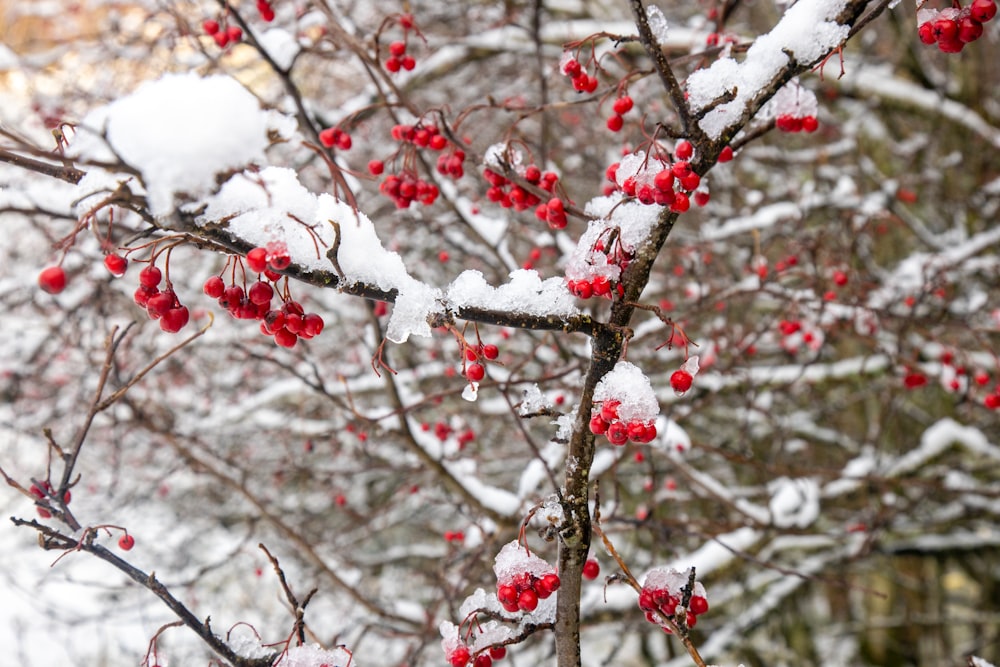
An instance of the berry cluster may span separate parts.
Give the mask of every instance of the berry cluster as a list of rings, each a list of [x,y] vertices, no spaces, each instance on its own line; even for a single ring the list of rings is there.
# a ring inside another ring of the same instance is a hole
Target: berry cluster
[[[497,555],[494,568],[497,579],[497,599],[505,610],[512,613],[520,611],[531,613],[538,607],[539,601],[549,598],[560,586],[560,579],[551,565],[537,556],[531,554],[515,540],[505,545]]]
[[[655,569],[648,574],[639,595],[638,606],[645,612],[647,621],[660,626],[665,618],[679,624],[683,619],[683,624],[689,629],[697,624],[697,617],[707,612],[709,607],[705,591],[701,583],[696,582],[690,587],[687,575],[672,569]],[[689,600],[686,608],[680,606],[685,599]],[[670,633],[669,627],[663,629]]]
[[[485,376],[485,367],[480,360],[487,360],[491,361],[496,360],[499,355],[499,347],[493,344],[483,344],[480,342],[477,346],[466,345],[464,351],[465,366],[463,373],[470,382],[480,382]]]
[[[493,660],[500,660],[506,657],[507,651],[505,646],[498,644],[482,648],[473,658],[474,648],[462,640],[458,627],[446,621],[441,624],[440,630],[443,637],[441,644],[445,654],[445,658],[452,667],[465,667],[471,660],[474,667],[492,667]],[[475,624],[483,633],[495,623],[491,621],[483,625]],[[473,631],[471,626],[468,633]]]
[[[396,73],[402,70],[410,71],[414,69],[416,63],[415,59],[412,55],[407,53],[407,42],[398,40],[389,43],[389,51],[390,55],[384,63],[385,69],[391,73]]]
[[[802,86],[797,79],[793,79],[780,89],[769,104],[769,110],[775,119],[775,125],[780,131],[793,133],[802,132],[812,133],[818,129],[818,103],[814,92]]]
[[[275,13],[269,1],[270,0],[257,0],[256,7],[260,16],[263,21],[268,22],[274,21]]]
[[[605,400],[600,405],[596,406],[591,418],[589,426],[592,433],[596,435],[605,435],[611,444],[620,446],[629,441],[640,443],[648,443],[655,439],[657,432],[656,427],[652,420],[646,420],[634,419],[627,421],[620,418],[618,412],[620,405],[620,401],[614,400]]]
[[[693,155],[693,147],[689,141],[681,140],[675,145],[673,162],[647,157],[643,151],[628,156],[620,162],[609,166],[605,175],[626,195],[645,205],[655,205],[668,206],[672,212],[683,213],[690,208],[692,194],[701,187],[701,178],[693,169],[689,161]],[[696,198],[696,203],[702,205],[708,201],[706,189],[701,189],[706,195]]]
[[[205,33],[213,38],[215,42],[220,48],[224,48],[230,44],[234,44],[243,40],[243,31],[239,26],[235,25],[222,26],[217,20],[211,19],[207,19],[202,23],[202,27]]]
[[[349,150],[352,146],[352,140],[350,135],[345,131],[338,127],[329,127],[319,132],[319,141],[327,148],[331,148],[336,147],[341,150]]]
[[[620,298],[624,293],[624,286],[617,280],[633,259],[633,253],[629,252],[621,242],[619,234],[611,227],[601,233],[590,248],[586,264],[590,269],[583,275],[567,276],[567,287],[572,294],[582,299],[588,299],[595,296],[599,297],[612,298],[616,293]],[[604,271],[596,271],[598,266]]]
[[[30,486],[29,491],[31,495],[40,500],[52,497],[55,492],[50,482],[48,480],[41,482],[40,486],[34,483]],[[46,519],[51,518],[52,514],[48,509],[40,506],[36,506],[37,513],[41,518]],[[67,506],[71,500],[71,493],[68,489],[63,496],[63,501]]]
[[[486,192],[487,199],[505,208],[512,208],[519,212],[535,206],[535,214],[537,218],[548,223],[552,229],[564,229],[568,221],[565,211],[565,203],[561,198],[554,196],[545,202],[535,193],[513,182],[488,166],[483,172],[483,176],[490,185]],[[530,164],[522,169],[516,169],[520,176],[530,184],[538,187],[553,195],[559,182],[558,175],[550,171],[542,172],[540,168],[534,164]]]
[[[815,132],[818,128],[818,121],[815,116],[809,115],[799,117],[792,114],[781,114],[776,117],[775,122],[777,129],[782,131],[791,133],[804,132],[810,133]]]
[[[162,330],[169,333],[176,333],[189,323],[190,316],[188,308],[181,304],[168,278],[164,289],[160,291],[159,286],[163,278],[162,271],[151,262],[139,272],[139,286],[133,296],[134,302],[145,309],[150,319],[157,320]]]
[[[931,9],[921,9],[918,13],[918,36],[925,45],[937,44],[940,51],[947,53],[959,53],[966,44],[975,41],[981,37],[984,31],[983,24],[993,19],[997,13],[997,6],[994,0],[974,0],[966,7],[955,6],[941,10]]]
[[[537,608],[539,600],[545,600],[560,587],[560,580],[558,575],[553,571],[539,576],[526,572],[520,573],[505,581],[498,581],[497,596],[498,600],[505,610],[509,612],[532,612]]]
[[[300,339],[310,339],[320,334],[325,326],[321,315],[305,312],[301,304],[282,295],[283,303],[275,309],[272,302],[276,293],[273,285],[281,276],[275,272],[287,268],[291,260],[284,242],[273,242],[264,247],[255,248],[247,253],[246,264],[250,270],[263,275],[247,289],[234,283],[227,286],[220,276],[212,276],[206,280],[203,290],[206,295],[217,300],[218,304],[236,319],[260,320],[261,333],[272,337],[279,346],[290,348]]]
[[[565,51],[560,61],[560,72],[564,75],[570,78],[574,89],[579,92],[592,93],[597,89],[599,83],[597,77],[592,75],[588,75],[581,64],[572,53]]]
[[[451,143],[440,131],[436,125],[419,123],[415,125],[405,124],[397,124],[391,129],[392,138],[404,145],[404,151],[409,153],[421,148],[441,152],[437,160],[437,172],[443,175],[458,179],[464,175],[465,152]],[[407,208],[414,200],[426,205],[433,204],[439,194],[439,188],[433,183],[424,180],[410,169],[404,168],[400,173],[387,175],[380,185],[380,192],[394,200],[398,208]],[[386,163],[382,160],[373,160],[368,163],[368,171],[374,176],[383,175]],[[401,161],[405,164],[411,162],[405,154]],[[451,150],[444,152],[449,146]]]
[[[616,99],[613,105],[613,109],[614,113],[608,119],[606,123],[607,128],[613,132],[617,132],[621,130],[624,124],[624,115],[630,111],[634,107],[633,99],[628,95],[622,95]]]

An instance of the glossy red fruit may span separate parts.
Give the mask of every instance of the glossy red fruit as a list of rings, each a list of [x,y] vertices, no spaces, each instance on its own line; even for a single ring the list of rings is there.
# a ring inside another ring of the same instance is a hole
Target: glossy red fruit
[[[187,306],[180,306],[168,309],[162,316],[159,321],[160,326],[163,331],[170,333],[176,333],[188,324],[190,315]]]
[[[148,265],[139,272],[139,284],[146,287],[157,287],[162,279],[162,273],[159,268],[153,265]]]
[[[706,613],[709,607],[706,597],[696,595],[691,597],[689,604],[689,608],[690,612],[696,615],[700,615]]]
[[[596,559],[588,559],[584,564],[582,573],[583,577],[589,580],[593,580],[597,578],[600,572],[600,566]]]
[[[975,0],[969,7],[969,15],[974,19],[982,23],[992,20],[997,15],[997,6],[994,0]]]
[[[118,544],[121,549],[126,551],[130,550],[134,547],[135,541],[133,537],[128,534],[126,534],[119,538]]]
[[[222,278],[216,275],[208,278],[203,285],[203,292],[211,298],[216,299],[222,297],[225,290],[225,284]]]
[[[475,382],[481,381],[485,375],[485,369],[480,363],[471,363],[466,368],[466,376],[470,381]]]
[[[680,393],[685,393],[690,389],[693,383],[693,377],[689,372],[682,370],[677,370],[670,376],[670,383],[675,392]]]
[[[66,272],[59,266],[53,266],[43,269],[38,277],[38,283],[40,288],[44,291],[50,294],[57,294],[65,289],[67,282]]]
[[[267,249],[260,246],[249,251],[246,256],[247,267],[252,271],[259,273],[264,272],[267,268]]]
[[[613,105],[614,112],[619,115],[623,115],[633,108],[633,100],[629,95],[625,95],[616,99]]]
[[[535,610],[538,604],[539,598],[536,592],[530,588],[524,590],[519,594],[517,603],[520,610],[530,612]]]
[[[116,277],[120,277],[126,273],[128,261],[125,258],[117,254],[107,254],[104,259],[104,265],[111,274]]]

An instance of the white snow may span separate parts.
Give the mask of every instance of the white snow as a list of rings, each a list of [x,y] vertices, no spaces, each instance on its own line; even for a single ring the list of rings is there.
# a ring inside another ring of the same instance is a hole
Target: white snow
[[[493,569],[499,583],[509,582],[516,574],[527,573],[539,577],[555,572],[553,566],[533,553],[529,554],[525,547],[519,544],[516,539],[503,546],[496,556]]]
[[[294,35],[281,28],[272,28],[257,36],[257,40],[260,45],[276,63],[279,68],[286,70],[290,68],[295,58],[300,51],[300,47]]]
[[[133,93],[86,115],[72,151],[83,160],[106,161],[109,157],[108,147],[120,159],[140,172],[148,194],[151,213],[160,217],[170,213],[179,194],[196,197],[208,194],[215,189],[215,175],[262,161],[269,142],[268,130],[283,125],[273,113],[261,109],[257,98],[232,77],[218,75],[203,77],[193,73],[167,75],[142,85]]]
[[[686,87],[691,108],[696,111],[702,110],[724,94],[735,92],[732,100],[709,111],[700,122],[701,129],[713,139],[721,137],[727,128],[734,126],[740,121],[747,106],[774,78],[789,62],[789,54],[800,63],[811,63],[842,43],[849,33],[849,27],[836,24],[833,20],[846,4],[844,0],[800,0],[788,9],[777,25],[768,33],[757,38],[748,50],[744,59],[738,62],[730,58],[721,58],[707,68],[697,70],[688,77]]]
[[[580,313],[572,296],[565,287],[565,282],[560,276],[542,280],[537,271],[519,269],[510,273],[510,281],[497,287],[489,286],[480,270],[465,270],[446,289],[447,303],[454,308],[473,308],[503,310],[531,315],[567,317]]]
[[[619,361],[613,370],[606,374],[595,387],[593,399],[595,403],[611,400],[619,400],[618,415],[621,420],[627,422],[635,420],[645,422],[655,419],[659,412],[659,404],[648,378],[636,365],[626,361]]]
[[[771,481],[768,485],[771,496],[769,507],[774,525],[785,528],[789,527],[806,528],[816,520],[820,513],[820,488],[816,480],[809,478],[803,478],[791,479],[787,477],[781,477]]]

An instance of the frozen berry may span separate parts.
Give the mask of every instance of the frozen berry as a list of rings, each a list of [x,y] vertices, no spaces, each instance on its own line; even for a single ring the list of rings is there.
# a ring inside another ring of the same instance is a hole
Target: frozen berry
[[[682,394],[688,391],[692,387],[693,379],[692,374],[684,370],[677,370],[670,376],[670,383],[675,392],[679,394]]]

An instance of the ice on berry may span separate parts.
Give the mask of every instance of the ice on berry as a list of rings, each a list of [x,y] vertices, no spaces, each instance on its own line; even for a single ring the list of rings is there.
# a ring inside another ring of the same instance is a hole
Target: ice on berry
[[[666,42],[668,38],[668,22],[661,9],[654,5],[648,5],[646,8],[647,21],[651,32],[658,42],[662,44]]]
[[[618,418],[624,422],[636,421],[645,422],[654,420],[659,413],[659,404],[648,378],[637,366],[627,361],[619,361],[613,370],[606,374],[598,383],[595,389],[593,399],[595,403],[611,400],[619,401]]]
[[[788,115],[798,119],[808,116],[816,117],[818,113],[818,102],[814,92],[801,86],[797,78],[790,81],[777,92],[762,113],[764,117],[777,117],[783,115]]]

